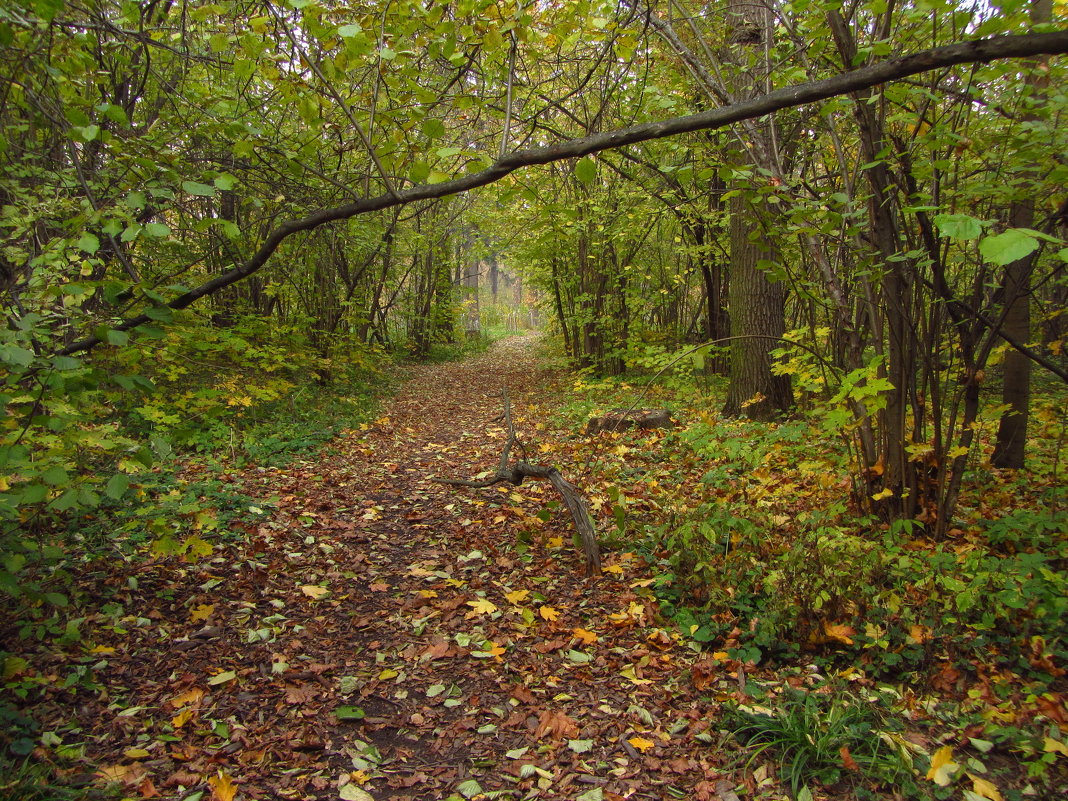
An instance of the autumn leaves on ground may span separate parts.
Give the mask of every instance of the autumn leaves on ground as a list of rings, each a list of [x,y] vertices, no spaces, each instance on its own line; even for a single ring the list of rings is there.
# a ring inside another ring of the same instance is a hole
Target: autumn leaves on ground
[[[945,543],[858,536],[825,524],[831,510],[847,510],[848,474],[832,446],[802,417],[776,425],[718,420],[704,397],[675,433],[648,431],[585,433],[584,379],[549,369],[535,336],[506,339],[467,361],[413,366],[380,417],[281,467],[248,466],[209,474],[243,502],[237,516],[207,533],[206,499],[166,522],[186,521],[180,535],[133,544],[127,520],[63,580],[70,605],[57,614],[51,601],[1,627],[9,751],[26,757],[22,775],[0,785],[0,799],[17,798],[37,781],[53,785],[35,798],[115,797],[231,801],[246,799],[565,799],[569,801],[918,798],[1005,801],[1060,796],[1068,753],[1060,732],[1068,724],[1058,647],[1057,578],[1017,532],[1000,562],[984,555],[999,505],[1036,507],[1010,476],[987,481],[969,520]],[[604,547],[602,576],[590,577],[572,539],[573,523],[547,481],[474,489],[445,485],[436,479],[482,479],[495,474],[507,433],[501,413],[506,388],[519,442],[512,455],[556,467],[589,498]],[[643,397],[641,388],[623,381],[616,388],[633,403]],[[204,468],[188,463],[185,479],[191,486]]]
[[[468,478],[496,466],[505,431],[498,421],[501,388],[510,389],[517,428],[534,463],[558,459],[554,433],[542,423],[552,376],[539,369],[527,340],[514,338],[467,362],[418,367],[380,420],[337,441],[321,455],[280,470],[249,470],[231,477],[248,494],[275,499],[276,513],[247,529],[247,541],[218,547],[205,559],[173,557],[98,565],[81,579],[85,589],[108,600],[106,611],[83,623],[83,642],[70,651],[28,656],[33,670],[62,674],[88,641],[97,691],[52,689],[35,711],[45,730],[77,721],[86,755],[74,782],[119,781],[128,797],[210,798],[434,799],[510,790],[519,798],[536,786],[544,799],[734,798],[729,754],[717,747],[708,694],[737,690],[738,663],[695,655],[660,620],[637,562],[624,553],[608,553],[602,578],[585,578],[565,511],[556,509],[547,523],[536,517],[553,497],[548,483],[467,491],[433,482],[434,477]],[[559,464],[566,477],[581,480],[581,464]]]

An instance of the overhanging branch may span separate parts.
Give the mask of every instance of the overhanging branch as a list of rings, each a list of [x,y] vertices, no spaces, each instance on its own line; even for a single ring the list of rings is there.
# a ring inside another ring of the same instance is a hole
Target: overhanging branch
[[[999,36],[930,49],[847,72],[827,79],[779,89],[752,99],[702,113],[642,124],[565,141],[549,146],[512,152],[482,171],[441,183],[420,185],[323,210],[284,223],[273,231],[254,254],[242,264],[201,284],[167,304],[173,310],[185,309],[199,299],[245,279],[263,267],[285,239],[295,233],[312,230],[322,225],[395,206],[458,194],[495,183],[516,170],[700,130],[710,130],[770,114],[777,111],[848,94],[932,70],[962,64],[1068,53],[1068,30],[1049,33]],[[66,355],[89,350],[104,341],[93,335],[64,347],[58,354]],[[146,313],[120,322],[114,329],[126,331],[151,321]]]

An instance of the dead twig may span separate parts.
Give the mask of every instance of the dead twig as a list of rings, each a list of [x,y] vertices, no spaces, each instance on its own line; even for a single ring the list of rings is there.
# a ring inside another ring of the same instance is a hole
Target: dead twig
[[[527,478],[549,481],[560,495],[574,522],[586,560],[587,575],[599,575],[601,571],[600,552],[596,537],[596,530],[585,501],[574,486],[565,479],[556,467],[530,464],[526,459],[526,449],[517,436],[512,422],[509,397],[506,389],[503,393],[504,409],[503,416],[508,432],[495,475],[480,481],[439,478],[431,479],[439,483],[478,489],[489,487],[506,481],[516,486],[520,485]],[[523,457],[514,463],[510,463],[512,447],[517,447]]]

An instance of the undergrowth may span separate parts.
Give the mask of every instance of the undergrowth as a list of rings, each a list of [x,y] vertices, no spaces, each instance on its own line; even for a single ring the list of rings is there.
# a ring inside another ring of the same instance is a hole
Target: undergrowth
[[[644,433],[599,434],[588,443],[602,537],[610,548],[640,552],[656,573],[651,586],[664,613],[697,648],[724,653],[755,670],[811,665],[832,676],[840,673],[904,688],[911,700],[884,712],[914,727],[921,718],[944,734],[968,729],[987,752],[963,739],[972,760],[1024,776],[1005,798],[1039,793],[1063,772],[1055,756],[1067,747],[1058,712],[1068,660],[1068,522],[1056,476],[1064,471],[1063,423],[1052,413],[1064,399],[1036,394],[1027,473],[991,472],[979,456],[966,476],[957,518],[946,540],[929,539],[921,522],[907,520],[888,525],[861,512],[853,503],[855,472],[842,438],[834,436],[818,403],[776,424],[723,418],[715,411],[722,398],[684,366],[666,371],[649,387],[641,376],[599,380],[581,372],[571,385],[572,397],[555,422],[578,433],[588,418],[610,408],[664,406],[678,410],[681,428],[655,439]],[[798,798],[811,780],[825,786],[846,775],[828,732],[872,725],[864,705],[848,698],[789,694],[767,700],[768,711],[734,718],[735,731],[775,757]],[[900,791],[913,772],[898,773],[886,751],[870,751],[881,739],[864,736],[847,746],[865,781],[849,792],[862,794],[889,782]],[[937,786],[938,793],[905,797],[950,797]],[[651,496],[640,508],[627,499]]]

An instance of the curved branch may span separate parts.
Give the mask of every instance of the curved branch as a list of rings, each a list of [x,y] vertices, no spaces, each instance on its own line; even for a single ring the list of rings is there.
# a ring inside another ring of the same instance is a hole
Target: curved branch
[[[438,184],[426,184],[317,211],[297,220],[287,221],[274,230],[247,261],[172,300],[167,306],[176,310],[186,308],[201,298],[240,281],[261,270],[284,240],[297,232],[313,230],[321,225],[404,204],[458,194],[494,183],[524,167],[539,165],[699,130],[711,130],[785,109],[844,95],[939,68],[986,61],[1068,53],[1068,30],[1049,33],[999,36],[939,47],[846,72],[828,79],[782,88],[752,99],[697,114],[640,124],[541,147],[512,152],[482,171]],[[92,349],[104,340],[92,335],[67,346],[56,354],[65,355]],[[126,331],[151,321],[145,313],[115,325],[113,329]]]

